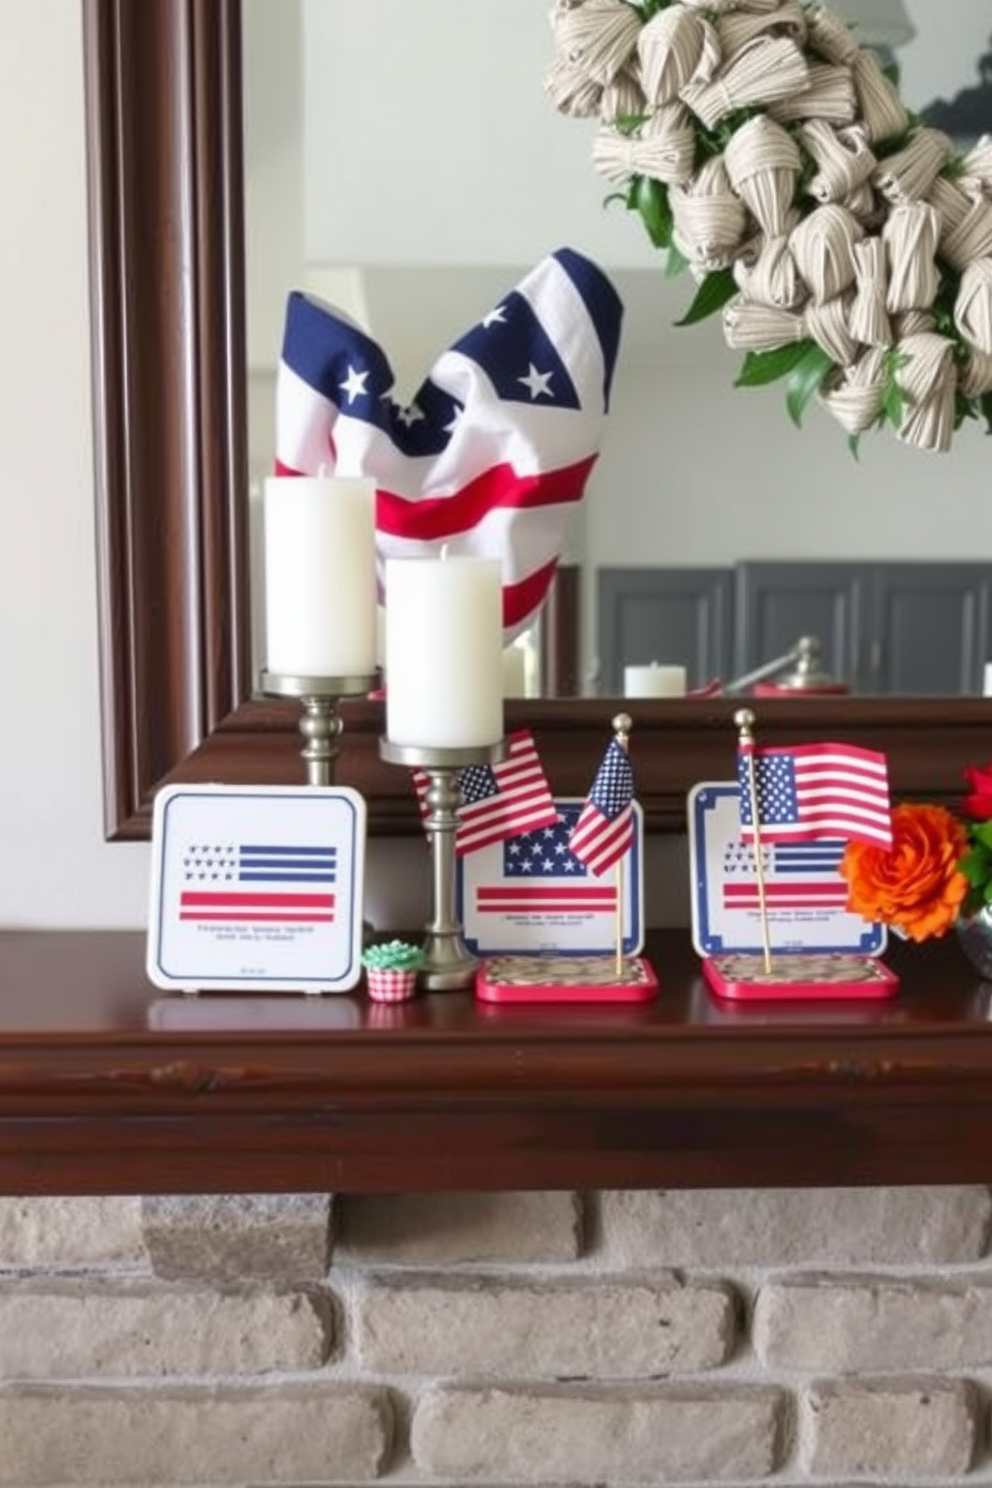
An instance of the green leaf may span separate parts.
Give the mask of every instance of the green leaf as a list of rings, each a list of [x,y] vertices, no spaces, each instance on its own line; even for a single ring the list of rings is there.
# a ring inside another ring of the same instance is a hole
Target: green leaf
[[[682,253],[673,241],[669,246],[664,270],[666,277],[676,277],[684,272],[688,265],[688,260]]]
[[[855,460],[859,460],[860,456],[860,449],[861,433],[853,433],[848,436],[847,443],[849,452]]]
[[[640,215],[652,244],[658,248],[668,248],[671,242],[674,223],[666,189],[663,183],[651,177],[641,176],[633,178],[630,203]]]
[[[808,339],[763,351],[751,351],[747,353],[734,384],[735,387],[754,387],[767,385],[787,375],[795,369],[815,343]]]
[[[680,328],[698,323],[721,309],[737,292],[737,286],[731,268],[724,268],[707,275],[700,285],[688,309],[682,318],[675,323]]]
[[[819,390],[825,378],[834,365],[832,358],[815,342],[788,376],[786,404],[790,418],[797,428],[801,427],[803,416],[810,401]]]
[[[981,415],[986,420],[986,433],[992,436],[992,392],[981,395],[979,400],[979,404]]]
[[[955,392],[954,419],[953,425],[955,432],[960,429],[967,419],[978,419],[978,410],[976,402],[966,397],[958,388]]]
[[[992,864],[992,821],[985,820],[978,822],[973,822],[969,828],[969,833],[972,843],[983,851]]]

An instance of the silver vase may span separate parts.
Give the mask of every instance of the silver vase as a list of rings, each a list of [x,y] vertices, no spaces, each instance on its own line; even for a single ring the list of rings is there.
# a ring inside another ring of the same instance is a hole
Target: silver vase
[[[972,915],[959,917],[955,923],[959,942],[969,962],[984,980],[992,981],[992,907],[985,905]]]

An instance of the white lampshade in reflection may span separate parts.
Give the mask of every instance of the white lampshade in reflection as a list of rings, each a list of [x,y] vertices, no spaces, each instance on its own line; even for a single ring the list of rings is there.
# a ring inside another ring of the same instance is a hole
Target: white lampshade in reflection
[[[859,42],[863,45],[881,49],[894,49],[909,42],[916,35],[916,29],[910,18],[903,0],[834,0],[833,9],[855,28]]]

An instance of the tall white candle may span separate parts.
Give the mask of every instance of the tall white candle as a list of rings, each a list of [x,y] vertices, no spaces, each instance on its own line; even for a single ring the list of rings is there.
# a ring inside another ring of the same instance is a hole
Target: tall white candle
[[[628,666],[624,668],[624,695],[628,697],[655,698],[684,696],[687,689],[687,674],[685,666],[661,665],[653,662],[649,665]]]
[[[465,748],[492,745],[503,737],[502,675],[502,603],[500,565],[491,560],[443,555],[439,558],[388,559],[385,568],[386,620],[386,733],[392,743],[425,748]]]
[[[376,582],[374,516],[375,482],[362,477],[269,477],[265,484],[264,523],[266,669],[275,674],[321,677],[357,677],[370,675],[376,668]]]

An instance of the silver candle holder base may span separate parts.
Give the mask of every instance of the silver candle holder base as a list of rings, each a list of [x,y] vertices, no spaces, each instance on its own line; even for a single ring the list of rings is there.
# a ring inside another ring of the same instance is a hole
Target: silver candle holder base
[[[359,676],[303,676],[262,671],[260,678],[261,691],[266,697],[292,698],[300,702],[303,710],[298,727],[305,743],[300,753],[306,766],[308,784],[315,786],[329,786],[334,784],[335,763],[340,749],[339,738],[343,725],[338,713],[338,706],[342,699],[367,695],[378,685],[380,679],[377,673]]]
[[[455,910],[455,838],[458,808],[463,800],[458,777],[467,767],[497,764],[506,754],[505,740],[490,746],[467,748],[430,748],[400,745],[386,738],[380,740],[380,755],[386,762],[425,772],[431,781],[425,796],[428,814],[424,821],[431,848],[432,866],[433,916],[426,928],[423,966],[419,974],[420,984],[428,991],[461,990],[473,984],[479,963],[464,944],[462,927]]]

